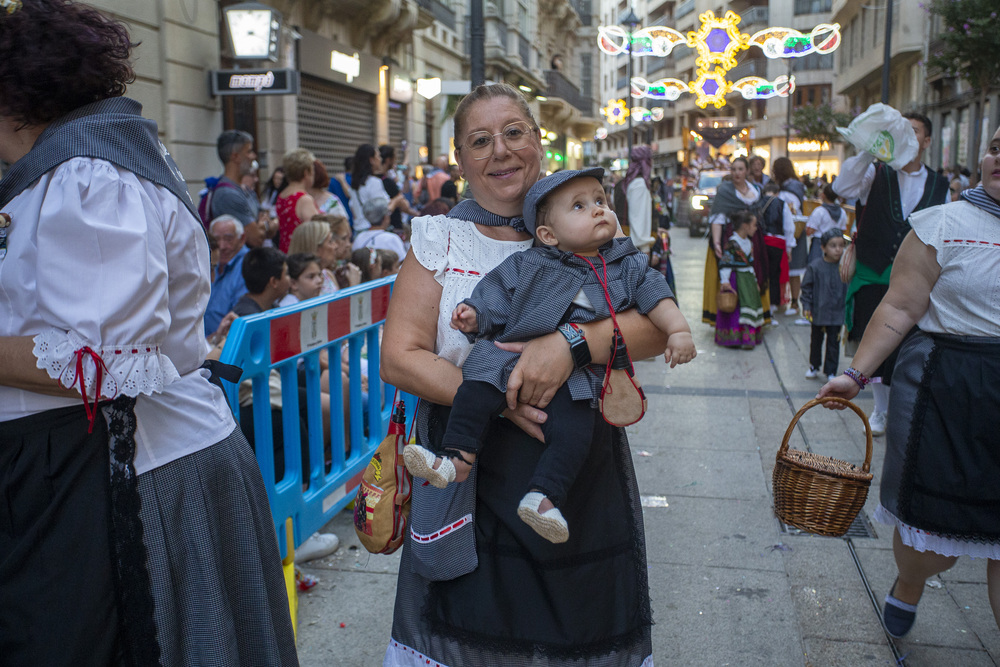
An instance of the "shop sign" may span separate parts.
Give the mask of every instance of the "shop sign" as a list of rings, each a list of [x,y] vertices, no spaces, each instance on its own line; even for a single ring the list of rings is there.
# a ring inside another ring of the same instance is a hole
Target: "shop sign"
[[[289,69],[241,69],[237,70],[214,70],[210,72],[211,95],[216,96],[239,95],[277,95],[298,94],[300,90],[300,77],[297,71]]]
[[[381,59],[311,31],[302,29],[298,49],[300,72],[374,94],[379,94],[379,73],[382,63]]]
[[[825,141],[821,143],[817,141],[793,141],[788,144],[788,150],[791,152],[810,152],[829,151],[831,148],[829,143]]]

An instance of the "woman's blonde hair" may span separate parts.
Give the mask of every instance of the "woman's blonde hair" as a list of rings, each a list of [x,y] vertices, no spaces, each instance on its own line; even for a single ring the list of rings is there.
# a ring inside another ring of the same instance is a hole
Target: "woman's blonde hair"
[[[316,249],[332,234],[330,223],[322,220],[317,220],[321,216],[317,216],[308,222],[303,223],[296,227],[292,235],[289,246],[288,254],[305,253],[315,253]]]
[[[311,152],[303,148],[297,148],[285,154],[282,164],[287,180],[293,182],[302,180],[306,176],[306,172],[313,167],[316,158]]]

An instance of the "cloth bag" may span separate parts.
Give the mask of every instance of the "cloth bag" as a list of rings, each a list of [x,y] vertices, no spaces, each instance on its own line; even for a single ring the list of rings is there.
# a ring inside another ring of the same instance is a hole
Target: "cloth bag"
[[[405,404],[400,400],[395,403],[387,435],[376,450],[365,471],[354,501],[354,522],[357,535],[362,544],[370,553],[391,554],[401,546],[406,535],[411,502],[412,478],[404,465],[403,450],[406,443],[405,430]]]
[[[414,509],[409,527],[412,570],[429,581],[447,581],[471,572],[478,567],[474,525],[478,468],[478,458],[465,482],[448,484],[444,489],[439,489],[426,482],[416,484],[413,490],[412,503]],[[418,441],[433,450],[441,445],[450,409],[422,401],[415,419]]]
[[[915,133],[908,119],[902,117],[899,111],[885,104],[875,103],[854,119],[847,128],[838,127],[837,131],[858,150],[870,153],[893,169],[898,170],[913,160],[917,155],[919,148]]]

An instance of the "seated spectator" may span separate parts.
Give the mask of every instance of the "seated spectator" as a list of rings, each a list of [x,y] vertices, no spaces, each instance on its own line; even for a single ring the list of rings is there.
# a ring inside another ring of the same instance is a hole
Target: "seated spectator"
[[[242,265],[242,275],[248,291],[242,296],[233,308],[233,312],[239,317],[263,312],[277,306],[278,302],[288,294],[290,281],[284,253],[274,248],[263,247],[249,250],[245,256]]]
[[[351,253],[350,229],[345,219],[320,215],[309,222],[301,225],[294,232],[289,247],[290,253],[308,253],[315,254],[319,260],[323,275],[323,286],[321,290],[322,295],[333,294],[342,288],[359,284],[362,280],[359,268],[347,262]]]
[[[290,282],[289,293],[279,302],[279,306],[293,305],[301,301],[319,296],[323,285],[323,276],[319,261],[316,255],[307,253],[296,253],[288,256],[286,260]]]
[[[288,294],[290,281],[285,254],[274,248],[265,247],[251,250],[246,254],[242,267],[243,276],[249,290],[237,304],[234,310],[238,317],[263,312],[275,307],[278,301]],[[272,436],[274,443],[276,479],[282,479],[284,472],[284,457],[283,436],[279,437],[282,422],[281,381],[278,371],[272,371],[269,377],[269,390],[272,415]],[[328,555],[339,547],[339,538],[333,534],[315,533],[296,550],[295,563],[301,563]],[[308,471],[310,467],[306,430],[307,418],[307,407],[304,371],[300,371],[298,380],[301,444],[304,477],[308,477]],[[250,435],[248,439],[253,443],[252,387],[250,381],[244,381],[240,388],[241,424]],[[325,442],[329,440],[330,408],[329,395],[324,393],[321,397],[321,407]]]
[[[360,268],[362,276],[362,283],[393,275],[398,272],[400,264],[398,254],[390,250],[370,248],[361,248],[353,252],[351,261]]]
[[[386,201],[378,199],[371,199],[364,204],[364,213],[371,226],[367,229],[358,233],[353,242],[353,249],[370,248],[391,250],[401,258],[405,257],[406,250],[402,240],[397,234],[388,230],[392,216]]]
[[[209,227],[209,236],[218,247],[218,261],[214,272],[210,295],[204,319],[206,336],[214,335],[218,330],[224,318],[233,308],[238,300],[248,291],[242,275],[242,262],[249,249],[245,246],[245,233],[243,224],[232,215],[224,215],[212,220]]]

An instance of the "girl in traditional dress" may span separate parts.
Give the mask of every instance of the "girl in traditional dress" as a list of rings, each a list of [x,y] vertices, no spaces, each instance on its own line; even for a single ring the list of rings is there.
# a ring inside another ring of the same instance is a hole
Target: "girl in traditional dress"
[[[752,240],[757,231],[756,217],[747,211],[740,211],[731,216],[733,232],[722,248],[722,256],[719,261],[720,290],[737,292],[739,306],[731,313],[717,312],[715,340],[717,344],[728,347],[739,347],[752,350],[763,338],[763,313],[760,290],[754,268],[754,250]]]

